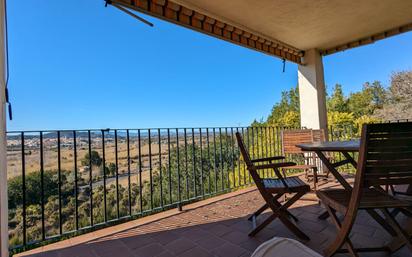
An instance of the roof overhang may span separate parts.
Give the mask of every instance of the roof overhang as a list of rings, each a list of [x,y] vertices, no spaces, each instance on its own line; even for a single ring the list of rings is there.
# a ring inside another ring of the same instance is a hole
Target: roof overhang
[[[299,0],[261,0],[257,1],[245,0],[228,1],[216,0],[176,0],[172,1],[162,0],[111,0],[112,3],[154,16],[221,39],[297,63],[301,63],[305,50],[312,49],[318,49],[324,55],[375,42],[375,41],[412,30],[412,1],[406,0],[392,0],[388,1],[376,0],[319,0],[315,1]]]

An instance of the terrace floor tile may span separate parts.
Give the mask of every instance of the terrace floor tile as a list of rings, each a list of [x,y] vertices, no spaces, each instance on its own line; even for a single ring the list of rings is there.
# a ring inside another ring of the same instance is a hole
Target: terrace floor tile
[[[183,257],[206,257],[213,256],[236,257],[248,257],[263,242],[277,236],[287,237],[297,239],[278,219],[273,222],[254,237],[248,237],[248,233],[251,228],[251,223],[246,219],[264,203],[257,189],[250,187],[184,206],[182,212],[171,210],[103,229],[99,231],[93,232],[18,254],[15,256],[68,257],[112,257],[116,256],[149,257],[153,256],[164,257],[176,256]],[[336,229],[330,220],[322,221],[316,217],[325,210],[316,201],[300,200],[292,206],[291,212],[299,218],[298,226],[312,239],[303,243],[314,250],[320,253],[333,241],[336,235]],[[390,241],[390,236],[364,212],[360,212],[357,219],[351,235],[354,244],[361,247],[381,245]],[[375,257],[388,256],[399,257],[412,256],[411,252],[404,247],[391,255],[384,253],[374,253],[362,254],[361,256]],[[335,181],[321,187],[336,186]],[[266,212],[258,220],[262,220],[270,214]],[[399,221],[406,220],[400,214]],[[337,254],[336,257],[349,256],[342,254]]]

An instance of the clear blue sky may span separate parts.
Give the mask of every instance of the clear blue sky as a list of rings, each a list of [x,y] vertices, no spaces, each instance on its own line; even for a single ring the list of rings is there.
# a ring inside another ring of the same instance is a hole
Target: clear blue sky
[[[278,59],[148,17],[156,25],[152,29],[112,7],[105,8],[103,0],[75,0],[69,1],[41,0],[12,1],[8,0],[10,68],[11,75],[9,84],[15,119],[8,123],[8,130],[98,128],[177,127],[206,126],[227,126],[246,125],[255,119],[259,119],[268,115],[273,104],[279,100],[281,92],[297,84],[297,65],[287,62],[286,72],[282,74],[282,62]],[[324,61],[327,87],[331,88],[335,83],[342,83],[345,93],[359,90],[365,81],[381,80],[386,85],[392,71],[412,68],[412,34],[408,33],[367,46],[326,57]]]

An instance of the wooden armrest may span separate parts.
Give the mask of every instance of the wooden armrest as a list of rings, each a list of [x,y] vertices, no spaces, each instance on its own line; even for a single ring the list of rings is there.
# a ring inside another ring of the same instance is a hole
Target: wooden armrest
[[[252,163],[261,162],[269,161],[280,160],[285,159],[285,157],[283,156],[274,156],[272,157],[268,157],[256,159],[251,160]]]
[[[281,163],[276,163],[266,164],[254,166],[254,167],[256,170],[263,169],[274,169],[284,167],[294,166],[297,164],[293,162],[283,162]]]

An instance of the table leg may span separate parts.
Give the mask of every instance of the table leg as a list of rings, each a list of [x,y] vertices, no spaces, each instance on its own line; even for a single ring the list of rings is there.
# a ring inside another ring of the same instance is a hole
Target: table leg
[[[351,190],[352,188],[350,185],[344,178],[337,170],[336,167],[339,167],[332,164],[322,151],[315,151],[315,152],[320,159],[330,172],[346,190]],[[322,220],[328,219],[329,215],[329,214],[326,210],[325,212],[321,214],[318,218]],[[354,164],[353,158],[349,155],[349,157],[353,162],[351,160],[350,163]],[[344,156],[348,159],[347,153],[345,154],[344,152]]]

